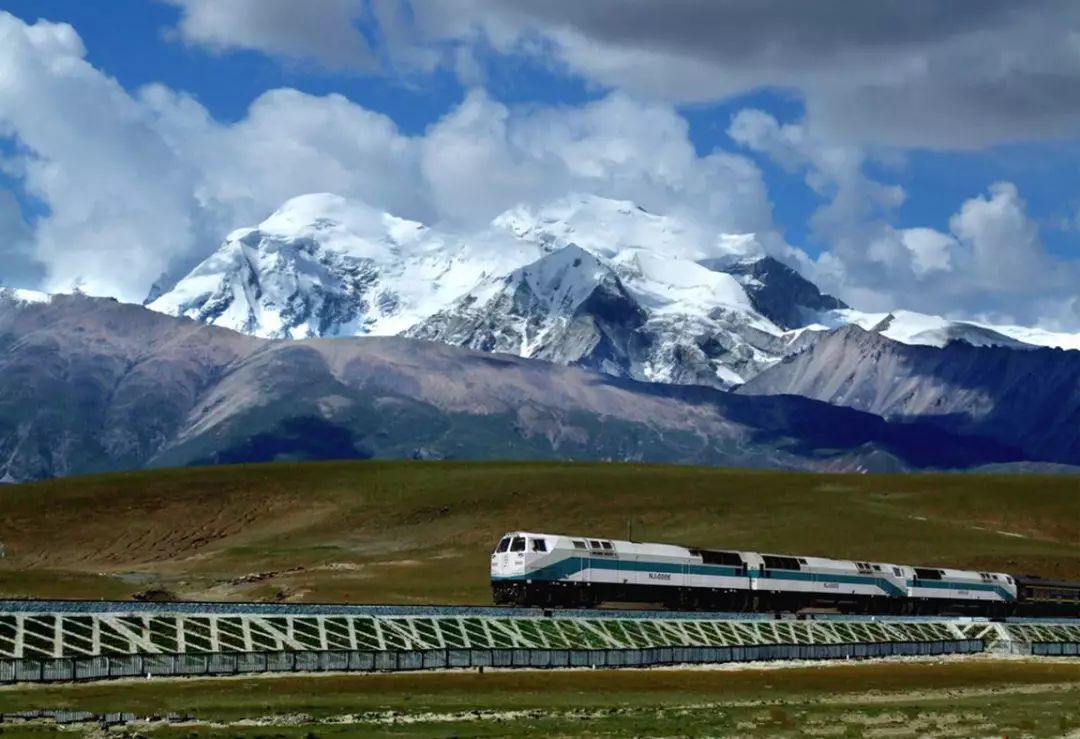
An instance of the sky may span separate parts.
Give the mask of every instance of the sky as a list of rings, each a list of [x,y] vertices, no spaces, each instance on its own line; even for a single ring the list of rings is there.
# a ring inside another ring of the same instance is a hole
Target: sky
[[[1080,331],[1080,9],[1076,2],[792,0],[591,0],[412,0],[101,0],[0,0],[0,284],[54,291],[73,289],[140,302],[153,284],[181,276],[236,227],[255,225],[291,196],[332,191],[425,223],[468,232],[518,203],[542,204],[575,191],[632,200],[649,210],[692,219],[719,233],[756,233],[765,247],[828,291],[865,310],[904,309]]]

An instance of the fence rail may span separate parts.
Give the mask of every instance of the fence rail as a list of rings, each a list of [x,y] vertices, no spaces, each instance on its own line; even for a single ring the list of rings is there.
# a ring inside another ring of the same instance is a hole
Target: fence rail
[[[114,678],[168,676],[210,676],[289,672],[388,672],[464,668],[599,668],[640,667],[681,664],[716,664],[780,660],[827,660],[926,655],[967,654],[983,651],[982,640],[951,640],[930,642],[887,642],[840,644],[779,644],[721,647],[666,647],[643,649],[602,649],[580,650],[540,649],[448,649],[381,651],[294,651],[246,653],[133,655],[40,659],[0,660],[0,683],[98,680]]]
[[[1030,653],[1037,656],[1080,656],[1080,643],[1067,642],[1061,643],[1032,643]]]

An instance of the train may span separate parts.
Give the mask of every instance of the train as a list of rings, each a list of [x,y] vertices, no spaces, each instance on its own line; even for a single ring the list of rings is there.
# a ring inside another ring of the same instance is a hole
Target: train
[[[550,608],[591,608],[611,603],[634,603],[672,610],[796,613],[823,612],[862,614],[1080,618],[1080,582],[1045,579],[1028,575],[807,556],[699,548],[594,537],[517,531],[502,536],[491,555],[490,572],[493,599],[496,604]]]

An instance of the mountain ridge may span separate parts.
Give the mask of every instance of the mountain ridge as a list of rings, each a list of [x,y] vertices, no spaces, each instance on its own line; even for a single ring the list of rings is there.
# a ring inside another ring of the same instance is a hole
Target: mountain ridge
[[[822,335],[805,350],[785,358],[738,389],[738,393],[748,395],[796,395],[869,412],[892,420],[917,420],[957,432],[982,435],[1023,450],[1027,456],[1050,462],[1073,464],[1080,462],[1080,352],[1034,347],[1022,351],[1000,346],[975,346],[956,340],[941,348],[903,344],[853,324]]]
[[[687,218],[651,213],[632,203],[576,193],[544,205],[518,205],[495,218],[487,228],[465,234],[444,232],[329,193],[294,197],[256,227],[234,230],[217,250],[168,291],[156,286],[150,308],[269,338],[370,335],[410,335],[590,367],[644,380],[735,387],[813,340],[813,334],[853,323],[908,344],[942,346],[957,339],[976,345],[1080,347],[1080,336],[1021,327],[952,320],[901,310],[877,314],[858,311],[820,289],[770,253],[750,234],[717,234]],[[533,289],[530,311],[506,296],[487,311],[503,322],[477,319],[481,307],[520,270],[538,267],[562,249],[583,250],[615,276],[621,287],[594,285],[603,316],[566,310],[554,318],[548,306],[555,297]],[[599,325],[610,320],[611,297],[624,308],[610,327]],[[529,333],[550,338],[540,346],[529,339]],[[728,284],[705,273],[725,275]]]
[[[748,398],[704,387],[650,384],[520,357],[486,353],[401,337],[369,337],[297,341],[265,340],[107,299],[57,295],[45,303],[0,302],[0,477],[23,480],[109,470],[208,463],[324,458],[593,459],[713,464],[798,469],[883,470],[970,467],[1023,459],[1009,447],[917,424],[892,424],[872,415],[801,398]]]

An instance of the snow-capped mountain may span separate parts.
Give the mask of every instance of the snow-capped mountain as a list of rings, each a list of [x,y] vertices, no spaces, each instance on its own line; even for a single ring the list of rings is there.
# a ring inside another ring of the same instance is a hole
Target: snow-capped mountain
[[[951,320],[938,316],[903,310],[898,310],[888,313],[867,313],[846,308],[820,314],[817,319],[824,324],[813,327],[831,329],[853,324],[902,344],[943,347],[952,342],[957,341],[974,346],[1000,346],[1019,349],[1042,347],[1066,349],[1080,349],[1080,335],[1053,332],[1035,328],[1007,325],[995,325],[977,322]]]
[[[267,338],[301,338],[366,334],[387,335],[398,334],[463,294],[486,274],[504,273],[539,256],[535,246],[526,242],[510,242],[488,249],[433,230],[421,224],[378,211],[362,203],[329,194],[312,194],[291,199],[257,227],[240,229],[229,234],[219,249],[177,284],[148,305],[151,309]]]
[[[148,306],[155,310],[268,338],[368,335],[402,335],[597,369],[610,374],[657,382],[730,387],[741,384],[789,354],[803,349],[831,329],[853,324],[902,343],[941,346],[957,340],[974,345],[1080,347],[1080,337],[958,321],[903,311],[876,315],[853,310],[765,252],[753,234],[716,234],[690,218],[650,213],[630,202],[576,194],[542,206],[521,205],[501,214],[485,228],[469,234],[444,232],[331,194],[313,194],[294,198],[257,226],[232,232],[216,252]]]
[[[741,284],[730,274],[714,271],[689,260],[662,257],[645,249],[627,248],[605,260],[573,243],[503,277],[488,279],[448,307],[406,332],[412,337],[588,367],[614,375],[656,382],[735,386],[777,360],[787,340],[784,331],[756,311]]]
[[[500,215],[487,229],[468,235],[444,233],[330,194],[295,197],[257,227],[234,231],[211,257],[148,307],[267,338],[399,334],[601,369],[612,374],[654,381],[727,387],[741,383],[782,356],[790,335],[756,309],[744,279],[708,266],[714,262],[745,265],[764,256],[751,235],[712,234],[691,221],[647,212],[630,202],[574,195],[540,208],[521,206]]]

